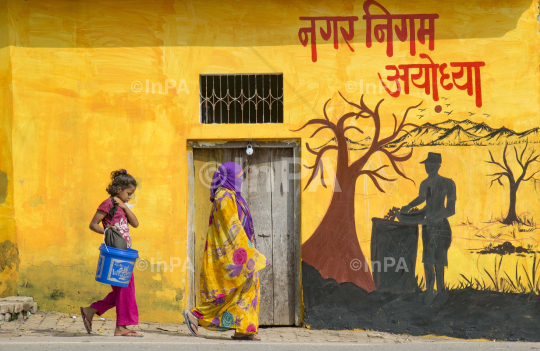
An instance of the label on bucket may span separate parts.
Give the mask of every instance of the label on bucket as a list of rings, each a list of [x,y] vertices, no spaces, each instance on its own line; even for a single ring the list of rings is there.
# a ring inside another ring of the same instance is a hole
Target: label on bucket
[[[115,259],[111,259],[111,263],[109,269],[107,280],[119,283],[127,283],[131,278],[132,273],[133,269],[133,263],[121,260]]]
[[[102,255],[100,255],[98,261],[98,265],[96,275],[96,279],[100,279],[102,276],[105,259],[106,258]]]

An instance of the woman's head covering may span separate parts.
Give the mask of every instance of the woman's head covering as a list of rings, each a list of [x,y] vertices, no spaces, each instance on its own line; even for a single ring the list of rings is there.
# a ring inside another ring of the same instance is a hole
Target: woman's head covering
[[[238,194],[242,193],[241,192],[241,187],[243,180],[243,170],[241,166],[233,162],[228,162],[219,166],[218,170],[214,173],[211,188],[211,201],[220,187],[224,187],[233,190]]]
[[[243,180],[243,170],[241,166],[234,162],[228,162],[219,166],[218,170],[214,173],[211,188],[211,195],[210,200],[214,201],[217,190],[222,187],[232,190],[236,193],[238,216],[250,241],[254,235],[254,232],[252,218],[247,204],[241,195],[241,187]]]

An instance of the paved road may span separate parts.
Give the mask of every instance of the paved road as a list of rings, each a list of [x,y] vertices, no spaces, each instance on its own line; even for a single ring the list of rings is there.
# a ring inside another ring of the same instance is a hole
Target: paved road
[[[264,340],[260,342],[231,340],[232,331],[221,333],[200,329],[202,337],[196,338],[191,335],[184,324],[141,323],[133,329],[144,334],[144,338],[113,337],[115,319],[96,318],[93,325],[94,334],[86,334],[80,316],[51,312],[40,312],[24,320],[0,323],[0,351],[6,350],[15,351],[23,350],[36,351],[71,351],[102,350],[113,351],[135,350],[184,351],[228,350],[235,351],[265,351],[282,350],[286,351],[367,350],[385,351],[389,350],[404,351],[430,351],[469,350],[473,351],[504,350],[540,350],[540,343],[500,342],[487,341],[481,342],[394,334],[370,331],[332,330],[311,330],[303,328],[261,328],[259,333]]]
[[[272,351],[276,350],[291,351],[324,351],[328,350],[351,351],[365,350],[386,351],[445,351],[458,350],[462,351],[523,350],[540,349],[540,343],[476,342],[440,340],[440,341],[372,344],[368,343],[322,342],[248,342],[231,341],[223,337],[208,339],[201,338],[197,339],[189,337],[171,337],[166,340],[159,338],[143,338],[118,340],[113,337],[95,336],[97,337],[49,337],[39,338],[31,337],[5,338],[0,341],[0,350],[21,351],[47,351],[51,350],[60,351],[88,351],[93,350],[124,351],[150,350],[169,351],[177,350],[194,351],[217,350],[222,351],[253,351],[255,347],[257,351]]]

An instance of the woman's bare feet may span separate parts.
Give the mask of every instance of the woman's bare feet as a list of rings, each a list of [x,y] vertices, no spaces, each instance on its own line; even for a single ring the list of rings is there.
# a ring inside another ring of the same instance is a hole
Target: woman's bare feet
[[[138,337],[142,337],[143,335],[136,332],[132,330],[127,329],[126,326],[123,326],[117,325],[115,329],[114,336],[119,336]]]

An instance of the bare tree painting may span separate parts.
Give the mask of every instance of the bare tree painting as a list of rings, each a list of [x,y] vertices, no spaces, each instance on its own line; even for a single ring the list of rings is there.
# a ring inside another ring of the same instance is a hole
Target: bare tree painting
[[[506,217],[501,223],[509,225],[515,222],[521,223],[522,222],[518,216],[516,211],[517,193],[519,186],[523,183],[531,180],[536,181],[540,180],[534,176],[540,172],[535,170],[529,177],[527,173],[530,165],[535,162],[539,162],[538,158],[539,156],[533,149],[529,156],[525,158],[525,154],[528,147],[528,143],[520,153],[514,145],[515,158],[521,168],[521,172],[514,173],[508,163],[507,154],[508,143],[503,150],[502,163],[495,161],[492,154],[489,150],[490,160],[484,162],[498,166],[503,171],[487,175],[492,178],[490,187],[496,182],[503,187],[505,187],[501,180],[502,178],[506,178],[509,183],[510,198],[509,209]]]
[[[419,126],[406,122],[407,115],[411,109],[417,108],[420,104],[408,108],[400,122],[393,113],[394,125],[392,134],[386,137],[381,137],[381,120],[379,109],[384,99],[380,100],[372,111],[364,102],[362,95],[359,105],[349,101],[340,94],[341,98],[356,111],[343,114],[334,124],[328,117],[326,109],[330,99],[325,104],[323,110],[324,118],[312,119],[296,132],[310,126],[320,126],[311,137],[328,128],[334,135],[335,144],[325,146],[316,151],[306,142],[307,151],[316,156],[314,164],[308,167],[312,171],[304,191],[319,174],[322,184],[326,188],[323,177],[323,155],[329,152],[337,152],[337,166],[334,192],[328,210],[314,233],[302,246],[302,260],[317,269],[324,278],[334,278],[338,283],[351,282],[369,292],[375,289],[372,276],[357,238],[355,220],[355,191],[357,179],[361,176],[368,176],[379,192],[385,192],[379,181],[394,182],[399,178],[382,175],[381,171],[390,165],[385,165],[373,170],[366,169],[371,157],[377,153],[383,154],[398,175],[411,181],[399,167],[399,163],[409,160],[413,154],[413,149],[403,154],[397,154],[405,146],[405,141],[391,150],[386,145],[393,142],[404,133],[408,133],[407,127],[421,128]],[[363,134],[359,127],[345,124],[351,118],[371,119],[374,126],[373,136],[363,155],[358,160],[352,160],[349,152],[351,140],[346,136],[348,132],[354,130]],[[358,270],[351,269],[351,260],[359,260],[362,264],[362,268]]]

